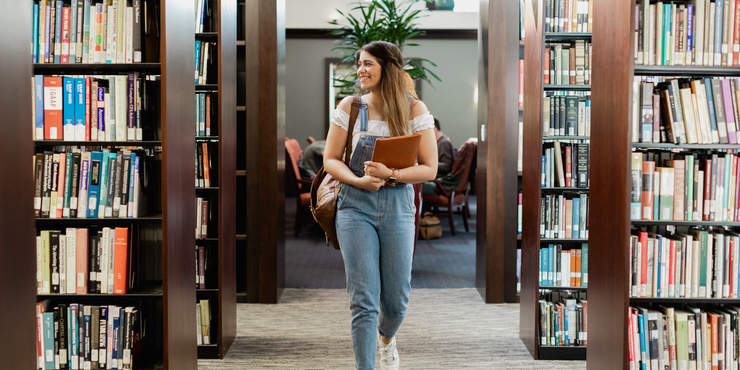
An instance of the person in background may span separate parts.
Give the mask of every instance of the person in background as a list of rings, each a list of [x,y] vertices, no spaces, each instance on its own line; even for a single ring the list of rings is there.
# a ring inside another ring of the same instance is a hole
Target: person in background
[[[438,154],[438,170],[435,178],[439,178],[451,172],[454,158],[455,149],[449,138],[441,130],[439,121],[435,116],[434,121],[434,130],[437,142]]]

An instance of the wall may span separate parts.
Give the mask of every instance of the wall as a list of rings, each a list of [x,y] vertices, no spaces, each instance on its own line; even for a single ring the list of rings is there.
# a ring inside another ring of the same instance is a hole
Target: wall
[[[327,21],[334,19],[339,19],[340,15],[335,10],[339,9],[346,12],[357,4],[358,0],[286,0],[286,28],[327,28]],[[477,29],[479,20],[477,11],[454,12],[448,11],[436,11],[425,13],[428,14],[419,21],[419,28],[424,29]],[[459,4],[455,9],[472,10],[477,8],[476,0],[458,0]],[[414,5],[415,8],[425,8],[421,1]]]
[[[439,65],[432,70],[443,80],[429,85],[424,83],[422,87],[422,98],[431,112],[440,120],[442,129],[451,139],[455,146],[460,146],[467,138],[476,136],[477,104],[475,100],[477,81],[477,40],[419,40],[419,46],[410,48],[406,51],[407,56],[426,57]],[[286,135],[299,141],[303,147],[307,146],[305,139],[309,135],[323,139],[325,123],[326,85],[325,57],[339,57],[332,49],[334,41],[330,39],[287,39],[286,60],[287,116]],[[292,3],[288,0],[288,15]]]

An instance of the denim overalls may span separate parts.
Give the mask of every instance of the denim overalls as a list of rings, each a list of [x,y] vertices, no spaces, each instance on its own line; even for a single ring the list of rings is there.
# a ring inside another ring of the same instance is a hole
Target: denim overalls
[[[405,315],[409,298],[416,210],[412,185],[385,186],[376,192],[370,192],[344,183],[338,197],[336,219],[336,228],[344,262],[348,292],[350,297],[351,327],[356,369],[375,369],[377,332],[387,338],[394,337]],[[376,138],[367,136],[360,138],[356,146],[358,157],[365,157],[361,153],[363,146],[371,146]],[[363,103],[360,111],[361,131],[367,131],[367,106]],[[349,167],[356,173],[358,162],[361,177],[364,161],[370,158],[357,160]]]

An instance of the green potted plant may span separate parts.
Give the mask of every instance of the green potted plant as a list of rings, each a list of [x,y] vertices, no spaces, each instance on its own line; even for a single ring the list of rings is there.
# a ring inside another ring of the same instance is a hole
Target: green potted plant
[[[332,50],[342,52],[342,62],[354,64],[356,51],[364,45],[370,42],[380,40],[395,43],[403,52],[405,47],[419,46],[417,43],[411,41],[423,32],[417,29],[417,21],[423,16],[422,9],[413,9],[414,4],[421,0],[371,0],[357,3],[348,13],[338,9],[337,11],[349,25],[331,31],[331,34],[338,37],[337,45]],[[431,79],[442,81],[431,69],[426,67],[425,62],[434,67],[438,65],[427,58],[409,57],[405,61],[404,70],[415,80],[422,80],[432,83]],[[356,90],[356,71],[348,76],[338,76],[334,78],[334,86],[340,89],[342,93],[349,95]],[[332,25],[339,26],[338,19],[328,22]],[[360,11],[357,16],[351,11]]]

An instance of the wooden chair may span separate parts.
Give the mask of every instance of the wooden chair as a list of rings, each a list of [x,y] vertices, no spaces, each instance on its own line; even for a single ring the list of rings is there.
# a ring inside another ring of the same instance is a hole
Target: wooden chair
[[[468,200],[470,179],[469,173],[471,172],[473,160],[476,154],[477,143],[473,141],[468,141],[459,148],[453,163],[452,175],[461,180],[455,189],[449,190],[442,187],[438,180],[434,180],[437,186],[435,194],[422,194],[423,201],[425,205],[429,205],[436,214],[440,217],[448,217],[452,235],[456,235],[453,215],[456,207],[462,207],[462,214],[465,231],[469,231],[468,219],[470,215]],[[446,212],[440,212],[440,208],[444,209]]]
[[[298,236],[303,226],[307,223],[311,223],[313,219],[310,210],[310,195],[311,179],[302,178],[300,172],[298,165],[298,161],[302,156],[302,149],[296,139],[285,138],[286,158],[290,159],[293,171],[286,170],[287,179],[285,188],[292,187],[291,192],[294,192],[296,197],[296,214],[294,226],[294,235]],[[290,173],[294,174],[291,177]]]

